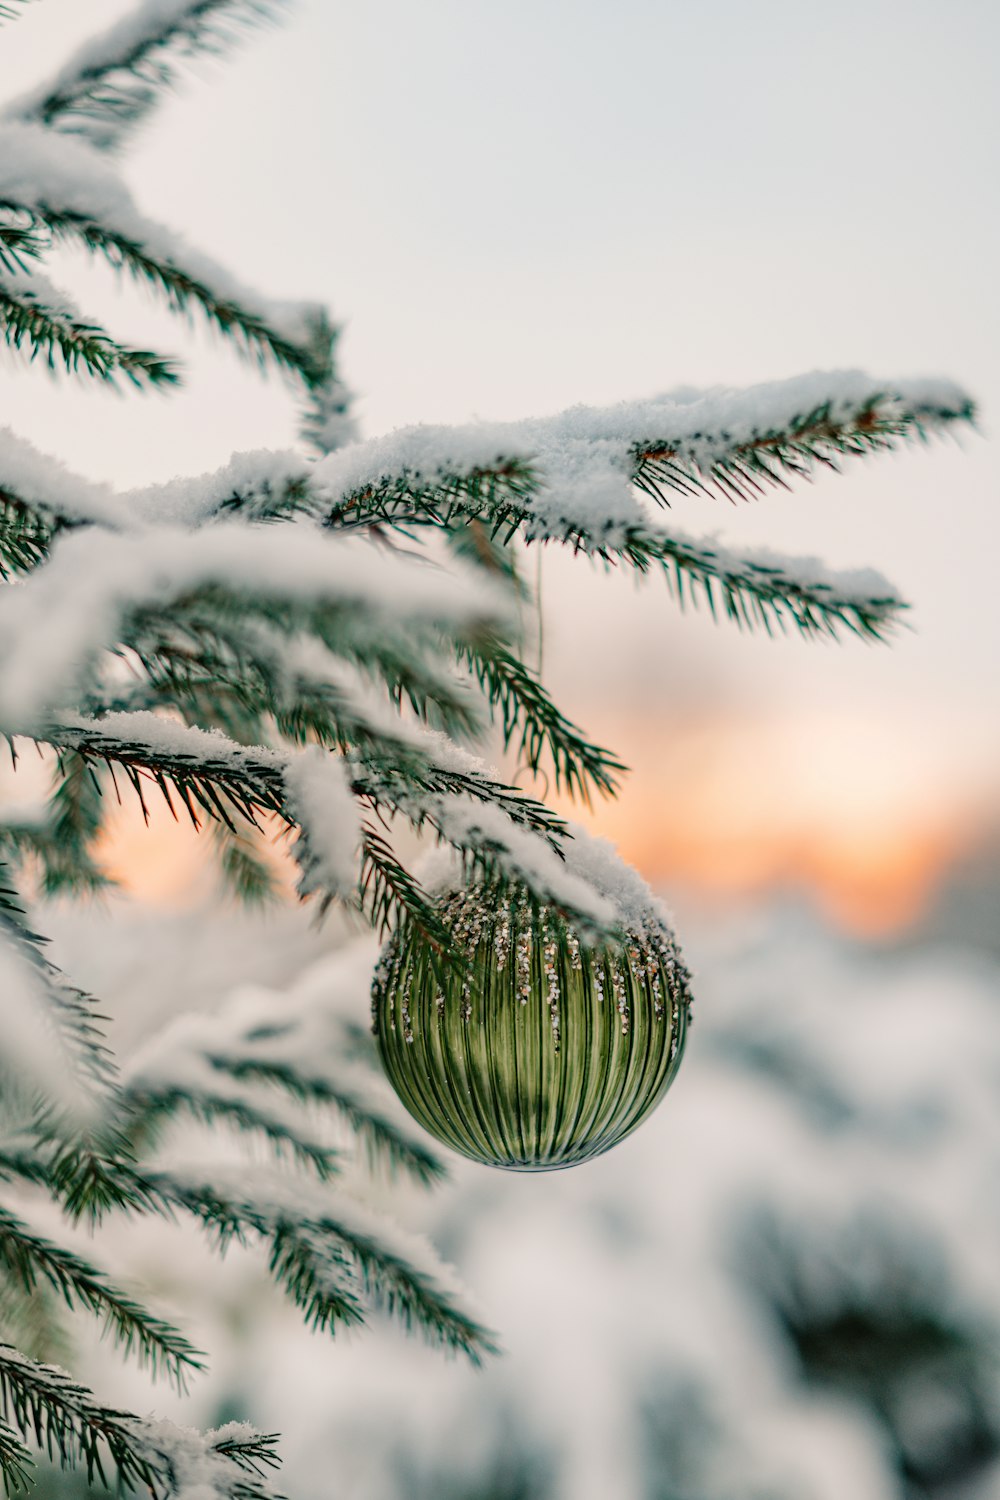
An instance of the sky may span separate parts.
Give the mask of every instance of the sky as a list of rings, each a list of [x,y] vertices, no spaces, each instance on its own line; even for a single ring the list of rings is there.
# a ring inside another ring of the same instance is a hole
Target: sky
[[[126,172],[142,206],[269,293],[327,300],[344,324],[343,363],[367,435],[412,422],[514,417],[656,393],[683,384],[745,384],[813,369],[859,366],[879,375],[943,374],[964,382],[982,405],[977,434],[875,462],[742,508],[704,499],[678,501],[675,518],[685,530],[881,569],[914,605],[907,628],[891,648],[759,640],[678,612],[664,591],[547,552],[543,567],[545,673],[562,706],[634,768],[620,801],[588,819],[656,880],[722,895],[781,885],[808,890],[845,922],[875,929],[917,912],[942,866],[1000,822],[1000,721],[995,574],[1000,547],[994,419],[998,381],[997,8],[989,3],[698,3],[437,0],[351,4],[298,0],[283,27],[261,30],[229,63],[203,59],[129,152]],[[180,396],[117,398],[0,362],[3,421],[84,472],[128,485],[219,466],[235,450],[290,443],[295,409],[286,392],[73,256],[58,273],[118,334],[186,355],[191,379]],[[56,63],[88,30],[128,8],[117,0],[39,0],[3,32],[0,99],[13,97]]]

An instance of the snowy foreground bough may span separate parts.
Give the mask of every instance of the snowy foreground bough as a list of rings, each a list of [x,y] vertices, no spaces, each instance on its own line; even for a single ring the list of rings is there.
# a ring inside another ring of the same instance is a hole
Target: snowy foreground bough
[[[614,794],[622,763],[563,715],[525,659],[518,620],[530,593],[518,570],[521,547],[556,543],[599,562],[663,574],[674,596],[748,628],[884,639],[905,606],[883,578],[765,552],[742,554],[680,532],[663,519],[673,493],[747,499],[972,420],[970,398],[946,381],[879,381],[858,373],[816,374],[740,392],[687,393],[517,423],[410,428],[373,441],[358,440],[335,358],[338,332],[322,308],[261,297],[144,213],[124,183],[113,155],[173,81],[179,60],[281,9],[255,0],[145,0],[0,119],[0,326],[11,355],[82,380],[151,391],[182,379],[172,357],[122,344],[47,277],[50,250],[72,247],[125,273],[179,314],[196,314],[263,370],[279,371],[302,401],[300,449],[238,455],[215,473],[127,493],[83,479],[8,430],[0,434],[0,724],[14,764],[37,747],[53,777],[44,808],[5,814],[0,829],[0,1268],[8,1285],[0,1311],[0,1472],[9,1490],[27,1483],[35,1449],[109,1487],[117,1481],[160,1497],[265,1497],[274,1441],[238,1424],[203,1436],[110,1409],[57,1365],[62,1305],[91,1314],[122,1352],[180,1385],[205,1362],[186,1337],[40,1223],[97,1229],[130,1216],[193,1219],[223,1252],[233,1242],[259,1245],[275,1280],[315,1330],[358,1326],[380,1309],[478,1365],[498,1344],[428,1245],[400,1234],[349,1194],[355,1156],[429,1184],[443,1173],[438,1158],[367,1069],[358,1039],[328,1017],[235,1013],[175,1023],[120,1072],[104,1038],[101,1005],[53,966],[24,895],[96,891],[108,882],[96,854],[110,805],[133,796],[147,818],[152,798],[211,835],[210,852],[238,895],[259,900],[273,892],[275,836],[298,866],[298,892],[324,910],[334,901],[421,953],[423,977],[467,998],[462,954],[436,896],[396,850],[394,826],[425,832],[453,855],[457,877],[503,914],[506,891],[553,922],[583,992],[607,973],[631,1049],[622,963],[661,1017],[659,970],[627,952],[646,919],[631,921],[636,876],[532,796],[507,783],[476,756],[493,726],[526,767],[577,799]],[[560,1039],[556,954],[543,946],[537,967]],[[208,1134],[195,1168],[175,1154],[178,1121]],[[658,915],[666,975],[687,1004],[686,972]],[[242,1167],[219,1145],[224,1126],[238,1137]],[[581,941],[600,959],[577,963]]]

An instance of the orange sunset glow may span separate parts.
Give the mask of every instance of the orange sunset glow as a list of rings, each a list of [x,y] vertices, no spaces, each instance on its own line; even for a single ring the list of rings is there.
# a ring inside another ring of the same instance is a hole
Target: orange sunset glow
[[[790,744],[788,725],[773,720],[757,724],[715,718],[711,723],[694,721],[659,734],[652,718],[612,726],[613,742],[629,744],[633,766],[618,799],[583,809],[555,795],[547,798],[559,812],[613,842],[656,888],[707,904],[730,904],[774,893],[798,893],[812,900],[837,924],[858,935],[876,937],[899,931],[920,918],[943,873],[975,840],[977,824],[975,800],[949,802],[923,796],[920,775],[904,775],[888,746],[853,769],[840,744],[851,732],[829,733]],[[207,899],[214,887],[213,864],[205,837],[153,800],[148,828],[132,802],[114,810],[100,848],[101,863],[136,899],[155,905],[178,906]],[[286,843],[266,836],[280,885],[291,899],[296,876]]]

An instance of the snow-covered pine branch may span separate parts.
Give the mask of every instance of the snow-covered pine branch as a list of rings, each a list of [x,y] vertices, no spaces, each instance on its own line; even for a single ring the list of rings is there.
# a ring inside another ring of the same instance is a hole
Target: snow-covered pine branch
[[[163,94],[177,83],[177,61],[204,52],[217,54],[236,41],[246,29],[277,15],[283,0],[144,0],[119,21],[80,47],[52,78],[8,106],[7,116],[82,136],[102,151],[117,148],[146,118]]]
[[[29,927],[6,860],[0,857],[0,969],[4,999],[0,1019],[0,1107],[12,1101],[18,1113],[36,1096],[50,1109],[65,1111],[78,1122],[93,1115],[99,1098],[114,1077],[114,1067],[100,1027],[102,1019],[90,997],[67,981],[45,956],[45,940]]]
[[[41,357],[51,371],[63,367],[68,374],[81,371],[114,384],[119,375],[137,387],[177,384],[177,373],[168,361],[148,351],[133,349],[119,344],[101,328],[83,322],[48,281],[36,273],[13,275],[0,269],[0,329],[9,348],[26,352],[30,361]]]
[[[528,890],[594,939],[647,934],[678,970],[668,922],[639,879],[608,850],[490,772],[455,741],[480,741],[493,721],[534,771],[549,757],[560,790],[612,793],[621,764],[564,717],[519,653],[517,608],[527,597],[506,543],[558,541],[594,558],[663,570],[681,602],[699,599],[741,624],[881,636],[902,606],[882,579],[764,553],[743,556],[665,526],[653,508],[678,491],[746,498],[972,418],[970,399],[946,382],[875,382],[858,373],[819,374],[739,392],[686,393],[515,423],[413,428],[361,443],[336,361],[337,331],[322,308],[258,295],[140,210],[109,157],[175,82],[180,59],[227,44],[245,26],[279,11],[282,0],[138,0],[127,15],[72,56],[52,81],[15,102],[0,125],[0,329],[9,346],[70,375],[162,386],[178,378],[168,360],[121,344],[69,304],[43,273],[49,249],[77,245],[157,293],[175,313],[197,312],[242,353],[293,378],[302,403],[300,434],[312,452],[239,454],[216,473],[124,494],[74,475],[9,432],[0,432],[0,719],[13,756],[25,736],[51,756],[52,790],[44,808],[0,821],[1,1181],[18,1199],[0,1206],[0,1260],[22,1301],[48,1293],[99,1316],[119,1342],[177,1379],[198,1360],[182,1336],[123,1293],[87,1259],[34,1229],[21,1201],[43,1193],[64,1216],[94,1229],[109,1215],[193,1216],[218,1243],[262,1241],[278,1284],[317,1329],[361,1324],[374,1305],[477,1361],[495,1344],[427,1246],[399,1234],[332,1187],[347,1157],[316,1107],[351,1129],[373,1155],[430,1182],[438,1161],[395,1120],[366,1078],[341,1064],[337,1023],[320,1005],[275,1018],[268,996],[175,1024],[117,1077],[91,1000],[53,967],[18,898],[15,877],[30,871],[44,893],[98,887],[104,877],[94,856],[109,791],[163,796],[173,812],[216,829],[224,861],[245,892],[267,886],[255,844],[266,825],[288,835],[303,894],[357,905],[380,930],[405,920],[436,973],[459,961],[435,878],[409,871],[386,831],[394,817],[437,836],[448,876]],[[238,1426],[202,1436],[109,1409],[62,1371],[0,1344],[0,1475],[8,1486],[25,1482],[33,1442],[62,1464],[163,1500],[265,1500],[273,1440]],[[169,1123],[184,1115],[278,1156],[281,1173],[171,1165]]]
[[[427,736],[424,759],[398,764],[343,759],[314,746],[297,753],[241,745],[217,731],[208,732],[144,712],[52,721],[37,730],[39,738],[88,762],[119,768],[146,810],[149,793],[156,791],[198,823],[207,816],[231,824],[238,818],[253,826],[270,813],[299,834],[291,849],[302,870],[301,892],[352,899],[359,874],[352,855],[358,840],[359,810],[402,815],[416,827],[426,826],[485,871],[499,871],[526,882],[542,900],[553,901],[599,932],[607,928],[608,910],[602,898],[566,865],[566,825],[538,802],[494,780],[467,757],[436,736]],[[372,859],[371,826],[359,824],[363,859]],[[366,900],[364,873],[359,898],[380,927],[392,913],[391,907],[380,917]],[[423,900],[419,885],[413,882],[413,900]]]
[[[284,1003],[276,1015],[274,995],[258,991],[238,995],[218,1015],[189,1015],[177,1018],[128,1061],[118,1099],[130,1126],[146,1137],[150,1120],[169,1117],[175,1099],[209,1119],[216,1113],[234,1120],[241,1129],[263,1130],[280,1149],[287,1145],[309,1167],[316,1165],[315,1152],[326,1153],[321,1164],[326,1176],[332,1159],[325,1135],[317,1137],[308,1106],[320,1105],[347,1124],[374,1164],[377,1160],[406,1171],[422,1183],[430,1183],[444,1174],[440,1162],[394,1104],[392,1095],[369,1069],[344,1059],[346,1037],[333,1007],[317,998],[293,1008]]]
[[[22,729],[91,686],[104,649],[130,649],[143,659],[169,648],[171,634],[204,634],[233,647],[247,635],[247,624],[260,619],[290,636],[302,632],[316,636],[334,652],[403,676],[425,658],[428,676],[437,677],[429,642],[442,629],[459,639],[509,624],[509,606],[500,590],[459,569],[415,566],[412,560],[299,524],[278,530],[221,525],[197,533],[165,527],[114,535],[87,529],[65,536],[53,547],[50,561],[21,584],[0,594],[0,661],[3,665],[0,722]]]
[[[88,1480],[109,1489],[117,1482],[123,1488],[140,1487],[157,1500],[280,1500],[260,1476],[265,1468],[277,1466],[272,1439],[239,1422],[204,1434],[169,1423],[142,1418],[102,1404],[93,1393],[58,1367],[27,1358],[9,1345],[0,1343],[0,1404],[11,1426],[34,1437],[35,1441],[65,1468],[82,1468]],[[32,1463],[30,1452],[5,1423],[0,1423],[0,1475],[8,1486],[29,1476]]]
[[[272,1268],[279,1283],[316,1328],[335,1322],[363,1323],[366,1302],[476,1364],[496,1349],[495,1340],[466,1302],[466,1295],[426,1241],[403,1231],[342,1193],[333,1193],[326,1186],[297,1184],[292,1191],[283,1176],[256,1174],[251,1195],[241,1174],[220,1171],[207,1177],[197,1171],[172,1166],[149,1175],[165,1196],[197,1217],[224,1244],[251,1231],[270,1246]]]
[[[84,142],[32,124],[0,123],[0,213],[54,241],[79,244],[163,295],[168,306],[180,314],[196,307],[217,330],[263,366],[272,363],[301,380],[307,389],[330,380],[332,331],[323,308],[313,304],[285,303],[263,297],[242,284],[211,260],[138,210],[126,185],[103,156]]]
[[[155,1374],[163,1372],[182,1390],[189,1372],[204,1369],[203,1360],[187,1339],[163,1320],[150,1315],[140,1303],[111,1284],[107,1276],[77,1254],[67,1250],[31,1228],[22,1219],[0,1206],[0,1264],[9,1283],[29,1295],[42,1283],[47,1283],[60,1297],[70,1311],[81,1306],[101,1320],[103,1330],[127,1353],[132,1353]]]
[[[859,371],[820,372],[740,390],[685,392],[603,408],[575,407],[553,417],[449,427],[415,426],[339,451],[320,464],[316,482],[334,498],[333,520],[351,521],[360,514],[456,507],[462,513],[483,511],[502,525],[507,504],[511,521],[536,539],[584,540],[614,548],[616,535],[646,520],[632,487],[638,485],[665,504],[668,491],[712,490],[728,498],[745,497],[813,473],[818,466],[836,468],[841,457],[887,451],[909,436],[926,436],[975,415],[970,397],[953,383],[941,380],[876,381]]]

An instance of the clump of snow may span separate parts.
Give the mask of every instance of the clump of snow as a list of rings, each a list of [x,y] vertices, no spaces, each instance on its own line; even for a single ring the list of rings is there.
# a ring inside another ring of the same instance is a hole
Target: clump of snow
[[[471,848],[491,855],[509,877],[525,882],[537,895],[571,911],[595,931],[604,932],[614,924],[615,912],[612,903],[577,872],[573,862],[571,847],[567,845],[565,859],[560,856],[545,837],[516,823],[504,809],[463,794],[436,797],[433,802],[433,813],[446,838],[461,848]]]
[[[525,882],[535,893],[575,913],[596,932],[624,931],[640,936],[672,941],[674,933],[669,911],[639,874],[622,859],[609,841],[594,837],[578,824],[567,824],[561,859],[546,838],[514,823],[502,809],[461,796],[435,799],[434,812],[446,834],[460,846],[470,842],[494,854],[508,877]],[[440,891],[461,888],[467,881],[460,864],[450,852],[436,850],[424,857],[419,874],[429,889]]]
[[[234,1495],[248,1492],[260,1500],[281,1500],[275,1490],[263,1479],[254,1475],[252,1491],[246,1484],[247,1473],[218,1447],[225,1443],[254,1443],[263,1435],[249,1423],[232,1422],[206,1432],[151,1418],[134,1418],[128,1424],[134,1438],[170,1477],[170,1500],[233,1500]]]
[[[42,453],[29,442],[6,427],[0,430],[0,490],[8,492],[30,507],[39,509],[51,519],[96,523],[114,527],[119,522],[120,508],[118,497],[109,485],[97,484],[73,473],[58,460]]]
[[[225,466],[201,476],[181,477],[165,483],[124,492],[118,497],[123,520],[156,525],[195,526],[224,513],[228,505],[238,498],[240,513],[250,521],[267,512],[274,497],[283,493],[291,484],[308,480],[310,465],[292,450],[277,451],[257,450],[234,454]]]
[[[567,827],[572,839],[566,845],[567,862],[575,874],[586,881],[612,907],[616,924],[627,932],[654,937],[673,938],[673,922],[667,907],[638,872],[623,860],[611,842],[591,835],[579,825],[571,824]]]
[[[145,710],[127,712],[111,712],[97,718],[81,715],[59,715],[58,729],[79,731],[82,738],[92,736],[139,747],[147,751],[151,760],[169,757],[190,760],[191,764],[228,765],[237,770],[241,768],[256,769],[262,765],[280,771],[285,759],[281,753],[264,746],[249,746],[233,740],[219,729],[203,729],[166,715]]]
[[[358,877],[357,850],[360,834],[360,816],[343,763],[332,752],[313,746],[287,760],[284,769],[284,782],[288,807],[300,830],[294,853],[303,873],[298,889],[303,896],[321,890],[346,895],[355,891]]]

